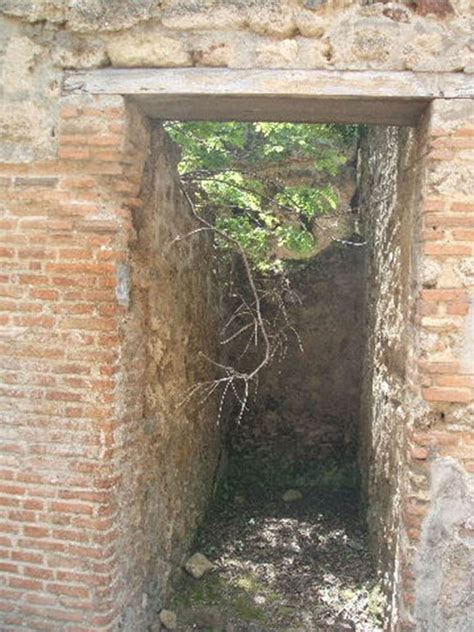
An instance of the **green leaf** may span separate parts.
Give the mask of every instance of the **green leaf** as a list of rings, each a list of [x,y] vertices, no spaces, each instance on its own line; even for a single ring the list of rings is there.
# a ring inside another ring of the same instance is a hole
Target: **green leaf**
[[[178,168],[185,185],[189,188],[198,211],[214,218],[215,225],[239,243],[257,270],[264,271],[278,268],[281,264],[273,251],[276,244],[297,256],[309,255],[314,247],[314,239],[309,226],[314,217],[334,212],[339,203],[337,190],[332,182],[347,159],[348,147],[352,147],[364,129],[360,126],[319,125],[267,122],[168,122],[164,124],[166,131],[182,150]],[[301,165],[305,168],[326,176],[328,182],[322,186],[312,186],[312,179],[297,184],[289,183],[281,173],[291,173]],[[225,253],[232,248],[227,240],[218,237],[216,244]]]

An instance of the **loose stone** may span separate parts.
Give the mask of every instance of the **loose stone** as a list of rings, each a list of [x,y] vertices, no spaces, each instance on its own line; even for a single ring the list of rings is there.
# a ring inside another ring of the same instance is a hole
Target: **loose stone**
[[[169,610],[164,609],[160,612],[159,617],[160,621],[167,630],[177,630],[177,617],[174,612]]]
[[[303,499],[303,495],[301,491],[293,489],[289,489],[291,490],[288,490],[283,494],[282,499],[285,502],[295,502]]]
[[[184,567],[187,572],[194,578],[199,579],[211,571],[214,567],[212,563],[207,559],[207,557],[200,553],[194,553],[187,561]]]

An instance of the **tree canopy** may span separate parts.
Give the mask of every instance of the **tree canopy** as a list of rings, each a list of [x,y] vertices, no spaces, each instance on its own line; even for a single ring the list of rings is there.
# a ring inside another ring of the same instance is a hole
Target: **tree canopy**
[[[253,266],[261,272],[280,270],[285,259],[304,258],[313,252],[315,241],[314,227],[318,217],[333,213],[339,204],[339,195],[335,181],[359,132],[358,126],[254,122],[167,122],[164,128],[181,149],[181,156],[178,167],[183,183],[198,213],[240,245]],[[231,243],[217,236],[218,245],[225,250],[233,249]]]

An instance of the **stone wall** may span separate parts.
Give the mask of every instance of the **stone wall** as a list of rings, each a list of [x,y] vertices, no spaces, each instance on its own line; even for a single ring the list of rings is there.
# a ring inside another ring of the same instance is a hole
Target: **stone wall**
[[[0,130],[4,139],[0,148],[0,159],[11,162],[28,161],[53,157],[57,146],[57,117],[63,69],[108,67],[171,67],[204,66],[238,68],[293,68],[337,70],[409,70],[419,72],[473,72],[469,0],[419,0],[386,3],[369,0],[183,0],[142,0],[126,2],[119,0],[86,0],[70,3],[59,0],[3,0],[0,4],[0,49],[3,84],[2,105],[0,111]]]
[[[410,322],[412,306],[410,285],[414,266],[412,240],[415,234],[416,213],[417,161],[422,143],[413,130],[372,127],[363,140],[359,162],[359,201],[364,224],[364,234],[367,241],[365,268],[365,328],[366,344],[363,367],[359,462],[367,508],[367,520],[375,557],[384,575],[388,594],[392,594],[399,529],[402,473],[405,467],[405,428],[408,412],[413,404],[406,390],[408,355],[412,344]]]
[[[217,305],[209,266],[209,241],[201,236],[170,247],[170,240],[194,226],[180,190],[169,145],[133,108],[125,108],[122,98],[106,99],[83,97],[62,103],[58,161],[4,169],[1,180],[2,275],[1,358],[2,440],[0,450],[1,556],[0,620],[2,629],[146,629],[146,617],[162,603],[170,571],[179,563],[212,490],[219,449],[217,415],[211,401],[201,409],[177,406],[189,387],[210,374],[197,352],[212,353]]]
[[[472,387],[472,323],[470,319],[472,299],[472,179],[470,175],[474,129],[471,103],[461,100],[456,103],[437,101],[414,131],[372,129],[365,145],[360,185],[369,243],[367,308],[368,342],[365,358],[360,459],[368,504],[368,521],[372,541],[392,596],[391,625],[394,630],[466,630],[473,614],[467,607],[473,555],[468,543],[473,531],[469,516],[473,506]]]
[[[197,226],[181,190],[174,157],[176,150],[159,127],[151,129],[148,160],[145,167],[139,204],[132,217],[136,236],[131,244],[129,268],[124,267],[124,274],[129,274],[130,302],[122,327],[122,379],[120,384],[122,427],[119,431],[117,466],[123,481],[119,490],[117,523],[118,543],[121,554],[123,602],[128,607],[123,613],[123,629],[131,631],[146,629],[146,614],[151,624],[167,598],[169,579],[182,562],[212,494],[221,446],[221,438],[216,399],[211,397],[202,405],[199,398],[188,398],[189,391],[199,383],[215,377],[205,356],[218,359],[217,336],[219,313],[219,298],[213,274],[212,243],[207,232],[185,237]],[[146,140],[138,136],[133,142],[140,144]]]
[[[402,478],[402,528],[400,532],[401,593],[405,596],[401,615],[422,630],[467,630],[474,615],[470,597],[474,557],[472,549],[472,512],[474,505],[473,391],[474,387],[474,324],[473,315],[474,285],[473,270],[474,186],[472,176],[472,164],[474,148],[474,116],[471,101],[461,99],[455,102],[440,100],[434,101],[426,127],[428,157],[422,185],[422,207],[418,214],[414,256],[418,263],[412,274],[413,294],[417,301],[412,320],[414,339],[410,361],[407,385],[413,397],[407,420],[407,465]]]
[[[281,361],[275,360],[260,376],[257,399],[237,430],[235,441],[241,448],[246,445],[258,449],[264,453],[287,461],[325,457],[344,456],[349,459],[355,455],[359,423],[361,362],[363,337],[362,310],[364,295],[364,248],[334,243],[308,262],[297,264],[294,274],[290,274],[291,286],[301,301],[289,306],[288,315],[300,339],[288,332],[287,352]]]

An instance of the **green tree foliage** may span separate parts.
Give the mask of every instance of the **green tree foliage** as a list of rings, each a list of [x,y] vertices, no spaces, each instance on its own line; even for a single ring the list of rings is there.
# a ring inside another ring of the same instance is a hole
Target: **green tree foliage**
[[[314,247],[314,224],[318,217],[335,211],[338,204],[338,193],[334,181],[348,156],[348,150],[359,134],[358,126],[318,125],[283,123],[202,122],[167,122],[164,128],[181,149],[181,157],[178,167],[183,183],[199,214],[207,218],[215,226],[238,242],[245,252],[251,264],[261,272],[280,270],[284,258],[300,258],[310,255]],[[230,242],[217,238],[218,245],[224,249],[232,249]],[[306,174],[303,178],[294,176],[302,171]]]

